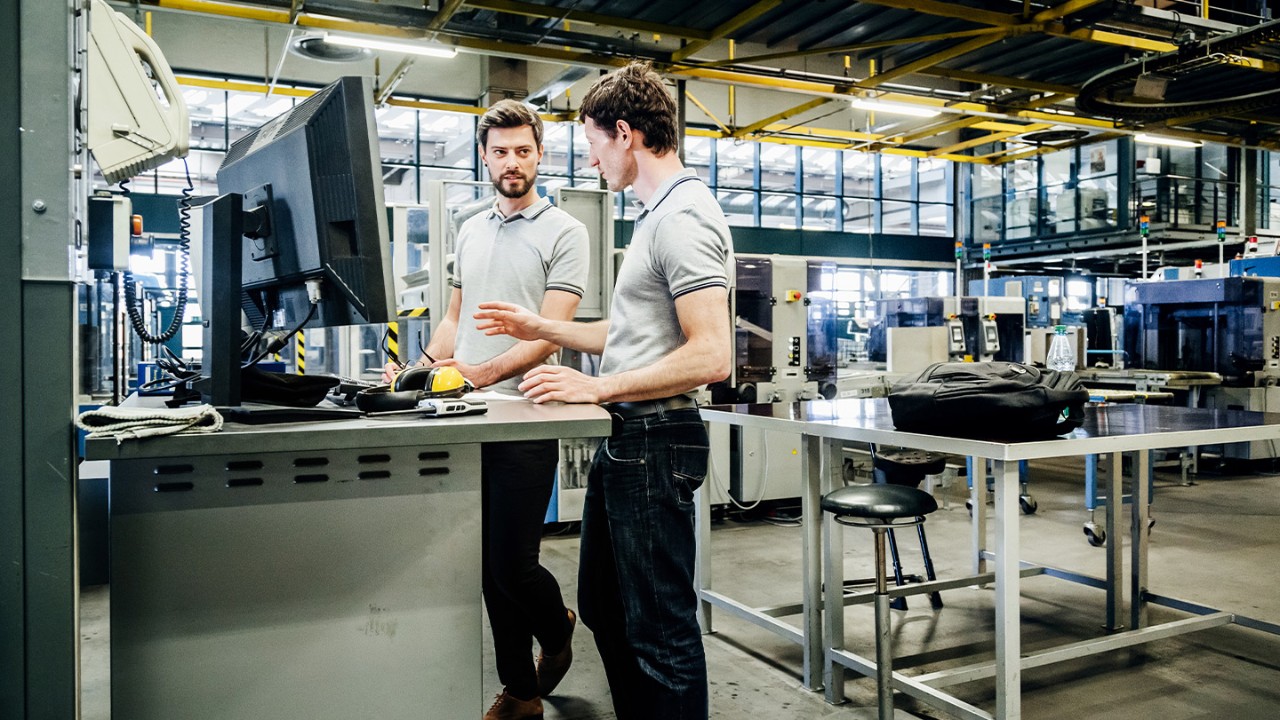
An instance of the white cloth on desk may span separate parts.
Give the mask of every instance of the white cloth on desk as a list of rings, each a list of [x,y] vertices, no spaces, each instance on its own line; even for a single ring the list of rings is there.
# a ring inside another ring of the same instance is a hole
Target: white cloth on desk
[[[76,418],[76,426],[88,431],[88,438],[114,437],[120,445],[124,440],[169,435],[181,432],[210,433],[222,430],[223,418],[211,405],[203,404],[194,407],[170,409],[166,408],[139,408],[106,406],[82,413]]]

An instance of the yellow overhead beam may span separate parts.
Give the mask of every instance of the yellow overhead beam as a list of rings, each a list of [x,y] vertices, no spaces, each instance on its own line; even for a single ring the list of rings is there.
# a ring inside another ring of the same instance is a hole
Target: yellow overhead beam
[[[951,145],[946,147],[938,148],[929,151],[931,156],[955,153],[985,144],[995,142],[1026,133],[1049,129],[1054,126],[1048,124],[1033,124],[1014,130],[997,132]]]
[[[428,32],[438,32],[444,27],[463,3],[463,0],[443,0],[439,10],[426,28]]]
[[[1037,23],[1057,20],[1079,11],[1098,4],[1104,0],[1069,0],[1059,5],[1042,11],[1033,16],[1032,20]]]
[[[716,67],[735,64],[744,65],[771,60],[834,54],[843,54],[894,46],[915,44],[967,37],[1001,34],[1006,31],[998,28],[978,28],[969,30],[867,42],[841,46],[825,47],[736,58],[729,58],[721,60],[698,63],[703,67]]]
[[[716,117],[716,115],[694,96],[690,91],[686,90],[685,97],[689,100],[717,125],[724,133],[728,134],[732,132],[727,126]]]
[[[749,8],[712,30],[709,38],[693,42],[688,44],[672,54],[672,62],[678,62],[684,60],[707,46],[716,40],[724,38],[782,4],[782,0],[760,0]]]
[[[465,5],[472,8],[522,16],[546,19],[561,19],[569,21],[590,23],[594,25],[698,40],[711,40],[711,34],[707,31],[644,21],[638,19],[562,8],[555,6],[508,0],[464,0]]]
[[[876,87],[882,84],[920,71],[1001,41],[1005,36],[1003,32],[994,36],[989,35],[976,38],[952,47],[869,77],[861,81],[859,85],[863,87]]]
[[[934,67],[920,72],[925,75],[982,84],[1049,93],[1067,94],[1077,92],[1078,88],[1072,86],[1056,84],[1020,78]]]
[[[830,98],[823,97],[814,99],[800,105],[787,109],[747,126],[739,128],[733,131],[732,136],[740,138],[757,132],[770,125],[827,104],[834,101]]]
[[[914,11],[928,15],[964,20],[991,26],[1006,27],[1020,24],[1024,21],[1012,15],[981,10],[962,4],[937,0],[860,0],[860,4],[874,5]]]

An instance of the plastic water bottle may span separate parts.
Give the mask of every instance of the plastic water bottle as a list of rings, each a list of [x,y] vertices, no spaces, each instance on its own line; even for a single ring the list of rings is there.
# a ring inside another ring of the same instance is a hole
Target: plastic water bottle
[[[1049,369],[1061,371],[1074,371],[1077,365],[1074,345],[1066,333],[1066,325],[1057,325],[1053,328],[1055,332],[1046,357],[1046,364]]]

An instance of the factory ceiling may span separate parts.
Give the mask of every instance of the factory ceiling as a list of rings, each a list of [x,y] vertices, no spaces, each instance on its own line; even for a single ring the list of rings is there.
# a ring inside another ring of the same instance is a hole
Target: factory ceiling
[[[648,59],[670,79],[769,91],[778,106],[749,118],[723,110],[713,110],[686,89],[686,98],[711,120],[707,134],[995,164],[1139,131],[1179,139],[1280,150],[1280,21],[1267,21],[1270,0],[1223,2],[1164,0],[964,0],[952,3],[935,0],[720,0],[714,3],[665,0],[139,0],[130,6],[239,18],[309,30],[352,33],[453,46],[460,50],[579,67],[608,69],[638,58]],[[859,117],[843,130],[815,122],[835,111],[851,112]],[[903,115],[903,108],[936,114],[930,118]]]

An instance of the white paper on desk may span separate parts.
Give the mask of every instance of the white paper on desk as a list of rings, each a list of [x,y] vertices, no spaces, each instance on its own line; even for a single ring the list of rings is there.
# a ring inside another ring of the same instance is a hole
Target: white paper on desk
[[[468,393],[464,396],[467,400],[498,401],[515,401],[532,402],[521,396],[502,393],[495,391],[490,391],[481,390]]]

